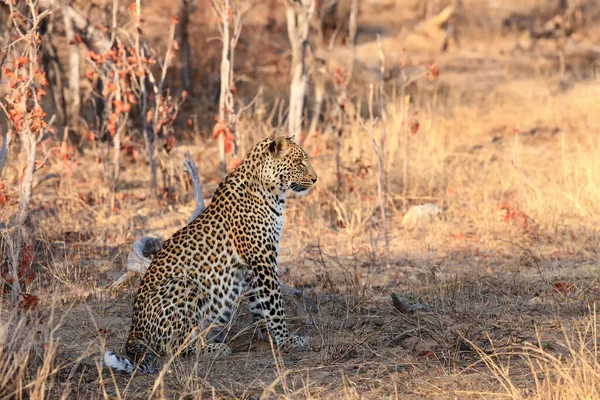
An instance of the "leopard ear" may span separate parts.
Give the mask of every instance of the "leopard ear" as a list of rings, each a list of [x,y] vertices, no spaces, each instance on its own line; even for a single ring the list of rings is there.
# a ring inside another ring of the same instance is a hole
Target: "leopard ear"
[[[292,143],[294,139],[295,135],[292,135],[289,137],[285,139],[290,143]]]
[[[276,137],[269,145],[269,150],[272,155],[276,157],[278,157],[282,155],[284,151],[288,148],[288,142],[287,138],[282,137],[280,136],[281,137]]]

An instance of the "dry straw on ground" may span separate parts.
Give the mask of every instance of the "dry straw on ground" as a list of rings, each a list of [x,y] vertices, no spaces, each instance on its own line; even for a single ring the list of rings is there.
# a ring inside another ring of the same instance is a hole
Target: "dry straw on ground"
[[[360,1],[355,47],[341,43],[349,27],[328,24],[332,16],[317,8],[314,17],[323,20],[322,42],[312,42],[307,61],[322,63],[309,71],[308,81],[326,82],[319,107],[315,107],[312,89],[307,90],[303,130],[311,126],[312,110],[321,109],[316,132],[307,132],[306,147],[320,179],[309,196],[288,199],[280,260],[281,281],[309,293],[319,309],[308,326],[302,308],[288,301],[291,328],[310,337],[311,351],[278,351],[259,338],[249,315],[241,311],[231,336],[232,357],[214,363],[187,357],[162,360],[160,374],[128,378],[103,369],[100,358],[107,347],[119,350],[126,340],[138,278],[112,292],[104,289],[122,275],[133,241],[151,232],[165,238],[186,223],[195,206],[194,195],[182,162],[188,150],[198,165],[207,201],[221,178],[218,143],[211,134],[216,123],[222,44],[214,40],[220,21],[208,6],[153,0],[142,5],[144,46],[137,48],[164,62],[173,13],[187,9],[194,95],[181,105],[178,117],[156,143],[158,197],[151,195],[142,116],[133,113],[122,130],[118,182],[109,184],[115,142],[102,133],[96,117],[97,88],[81,65],[81,128],[70,136],[45,135],[38,147],[29,219],[34,227],[32,249],[21,252],[26,268],[20,302],[10,302],[8,287],[0,308],[0,398],[106,398],[447,399],[596,399],[599,389],[596,304],[600,296],[599,268],[600,178],[599,50],[593,40],[600,31],[600,7],[592,1]],[[238,151],[268,135],[285,133],[291,57],[283,3],[257,1],[243,14],[243,26],[236,48],[233,86]],[[17,151],[24,141],[14,133],[0,178],[1,261],[14,249],[15,219],[20,200],[21,176],[26,159]],[[127,4],[111,1],[98,8],[75,1],[71,7],[131,35],[135,27]],[[403,217],[412,207],[430,203],[437,207],[435,217],[403,227]],[[69,48],[59,20],[49,28],[59,63],[68,60]],[[423,41],[422,27],[450,6],[454,11],[445,23],[435,26],[435,41]],[[173,58],[163,83],[179,95],[181,60]],[[410,47],[405,38],[418,33],[419,47]],[[52,108],[50,92],[45,109],[49,117],[59,112]],[[93,25],[95,39],[112,34]],[[13,69],[12,49],[2,66]],[[351,68],[346,61],[355,51],[358,57]],[[3,260],[0,264],[3,280],[8,278]],[[386,61],[381,75],[380,47]],[[88,52],[81,50],[81,63],[87,62]],[[120,7],[113,23],[112,4]],[[4,44],[10,33],[0,28]]]

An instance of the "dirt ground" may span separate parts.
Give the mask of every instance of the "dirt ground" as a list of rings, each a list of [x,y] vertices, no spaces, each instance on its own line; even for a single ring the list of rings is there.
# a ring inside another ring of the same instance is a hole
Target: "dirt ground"
[[[360,15],[358,49],[365,71],[350,96],[361,116],[368,118],[369,59],[379,59],[374,32],[381,33],[389,71],[399,64],[416,73],[431,71],[404,90],[406,104],[393,77],[387,81],[387,139],[384,170],[386,222],[382,221],[377,193],[377,161],[369,135],[358,122],[348,121],[340,147],[341,167],[337,174],[335,134],[322,134],[308,150],[320,180],[308,195],[288,199],[279,267],[282,281],[307,293],[319,306],[311,324],[291,299],[285,298],[292,329],[310,337],[310,349],[277,351],[258,338],[249,316],[242,309],[230,339],[234,353],[224,360],[210,361],[188,357],[160,360],[161,372],[146,376],[114,375],[101,365],[104,350],[123,352],[139,277],[114,292],[104,289],[122,274],[132,243],[141,235],[156,234],[164,239],[183,226],[194,208],[192,191],[180,161],[189,150],[198,164],[207,202],[220,179],[216,145],[211,137],[192,137],[193,129],[182,125],[178,144],[170,155],[175,171],[174,190],[157,200],[148,194],[146,161],[123,153],[123,171],[114,209],[108,208],[109,191],[101,158],[107,155],[106,144],[93,142],[67,159],[51,156],[35,183],[32,218],[35,226],[35,279],[26,289],[40,299],[34,311],[12,310],[8,302],[1,306],[4,325],[0,330],[0,369],[5,376],[0,396],[8,398],[109,398],[378,399],[382,398],[415,399],[592,399],[599,395],[596,306],[600,298],[600,115],[597,111],[600,97],[600,49],[594,41],[600,33],[600,10],[593,2],[573,1],[575,27],[567,38],[532,37],[556,12],[558,2],[511,1],[501,2],[464,1],[466,9],[457,20],[458,40],[445,50],[403,48],[403,40],[425,13],[419,2],[366,2]],[[240,67],[249,77],[241,91],[254,92],[263,81],[268,104],[288,75],[251,67],[260,54],[243,44]],[[8,201],[0,210],[1,221],[8,220],[18,206],[18,170],[9,167],[2,177]],[[441,214],[409,228],[402,220],[412,206],[426,203],[438,205]],[[277,129],[265,126],[258,110],[239,123],[256,141]],[[391,294],[416,310],[395,308]],[[247,42],[261,35],[251,22]],[[273,32],[273,48],[286,43]],[[436,13],[449,2],[433,1]],[[162,21],[159,14],[152,17],[158,32]],[[440,70],[436,80],[431,76],[432,63]],[[246,17],[260,22],[260,10]],[[378,118],[376,140],[381,140],[381,124]]]

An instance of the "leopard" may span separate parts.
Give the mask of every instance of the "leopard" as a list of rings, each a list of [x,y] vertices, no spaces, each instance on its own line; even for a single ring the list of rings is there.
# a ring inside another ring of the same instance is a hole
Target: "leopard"
[[[287,324],[277,271],[280,240],[284,223],[284,211],[287,194],[306,195],[317,181],[317,175],[305,150],[290,137],[277,136],[262,140],[249,151],[238,166],[220,182],[208,206],[195,219],[172,235],[154,257],[143,277],[134,301],[131,325],[125,348],[126,356],[120,356],[110,349],[103,356],[104,365],[116,372],[150,374],[154,372],[157,359],[164,356],[191,353],[216,359],[229,356],[232,351],[219,334],[231,323],[232,315],[242,301],[249,310],[255,322],[260,323],[276,348],[306,348],[309,344],[308,337],[291,334]]]

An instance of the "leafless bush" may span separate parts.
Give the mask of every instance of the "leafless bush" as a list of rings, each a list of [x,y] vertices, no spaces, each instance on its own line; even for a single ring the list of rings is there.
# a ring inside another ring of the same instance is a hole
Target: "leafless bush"
[[[179,112],[181,104],[188,96],[184,90],[179,98],[171,94],[170,88],[166,88],[167,73],[174,53],[179,47],[175,39],[175,28],[178,21],[178,17],[173,17],[168,37],[167,48],[160,70],[159,79],[156,79],[154,70],[157,63],[153,52],[145,41],[142,28],[143,21],[140,0],[128,7],[134,23],[134,31],[115,36],[113,47],[101,55],[91,50],[89,52],[90,67],[87,74],[90,79],[101,79],[103,90],[99,95],[106,105],[99,133],[107,133],[113,144],[113,154],[111,170],[109,174],[113,196],[111,209],[114,205],[114,196],[120,172],[119,154],[122,142],[133,108],[139,113],[141,121],[134,121],[141,123],[148,161],[150,165],[150,190],[154,195],[158,195],[158,171],[160,154],[166,154],[166,161],[160,164],[162,175],[165,182],[165,189],[168,189],[169,167],[169,154],[175,143],[173,124]]]
[[[47,85],[46,77],[39,63],[39,52],[42,40],[38,31],[41,23],[50,13],[49,11],[39,12],[34,1],[30,0],[18,7],[11,2],[7,3],[10,10],[10,20],[13,35],[6,49],[7,58],[10,66],[3,67],[3,75],[9,79],[9,91],[0,104],[9,124],[10,133],[4,141],[8,148],[8,139],[13,134],[20,141],[23,161],[20,189],[21,194],[19,207],[13,225],[15,232],[14,238],[9,239],[8,269],[2,275],[4,283],[8,284],[12,289],[13,300],[18,300],[21,290],[21,281],[24,269],[29,267],[24,261],[23,252],[32,252],[33,240],[32,233],[27,231],[32,227],[28,220],[32,191],[34,172],[44,164],[36,162],[37,147],[45,134],[51,131],[45,119],[46,115],[42,107],[41,102],[46,93],[42,87]],[[8,152],[7,147],[4,153]]]

